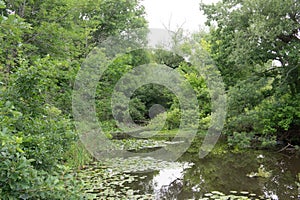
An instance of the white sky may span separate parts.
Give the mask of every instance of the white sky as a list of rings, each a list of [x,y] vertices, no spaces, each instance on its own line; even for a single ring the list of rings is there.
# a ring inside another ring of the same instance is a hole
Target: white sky
[[[204,28],[204,23],[206,19],[200,11],[199,8],[199,4],[201,0],[143,0],[142,3],[145,7],[147,15],[147,19],[149,23],[149,28],[163,28],[164,30],[164,25],[172,30],[175,30],[183,24],[182,28],[186,29],[192,32],[199,30],[200,27]],[[216,2],[219,0],[204,0],[205,3],[211,3]],[[169,26],[170,23],[170,28]]]

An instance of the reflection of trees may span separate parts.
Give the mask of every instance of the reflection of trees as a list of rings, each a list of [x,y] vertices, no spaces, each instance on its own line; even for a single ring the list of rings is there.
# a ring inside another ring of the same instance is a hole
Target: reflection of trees
[[[187,155],[181,158],[181,162],[194,162],[194,165],[190,168],[184,169],[182,177],[175,180],[171,183],[162,187],[157,191],[155,191],[153,180],[155,176],[159,174],[159,171],[136,175],[142,176],[146,175],[146,178],[141,181],[137,182],[130,186],[134,186],[134,189],[140,190],[141,194],[148,193],[152,193],[156,192],[155,196],[159,199],[200,199],[205,193],[213,191],[219,191],[228,194],[231,190],[240,191],[246,191],[260,195],[267,194],[273,194],[277,195],[279,199],[298,199],[298,192],[296,183],[296,175],[300,170],[300,158],[288,158],[272,153],[268,154],[264,152],[266,158],[260,159],[256,159],[260,152],[246,152],[241,154],[225,154],[214,156],[210,155],[200,160],[197,155],[193,156]],[[269,178],[250,178],[245,175],[256,171],[261,164],[263,164],[267,170],[272,170],[272,176]]]
[[[180,194],[182,189],[183,189],[183,179],[179,178],[176,179],[169,184],[167,185],[162,186],[159,190],[155,190],[155,186],[156,182],[154,182],[154,177],[158,175],[160,171],[155,171],[153,172],[142,173],[132,174],[133,175],[137,175],[141,177],[144,176],[145,178],[141,181],[135,182],[127,185],[131,187],[131,188],[135,190],[139,190],[141,194],[145,194],[147,193],[151,194],[155,194],[157,200],[158,199],[176,199],[176,197]]]
[[[293,157],[277,156],[275,159],[271,157],[268,157],[267,160],[268,162],[265,163],[266,167],[273,170],[272,176],[269,181],[265,182],[264,187],[263,189],[266,194],[270,195],[275,194],[277,195],[279,199],[300,199],[297,197],[299,194],[296,188],[295,180],[295,176],[300,170],[300,158],[296,159]]]
[[[183,179],[181,178],[177,178],[168,185],[164,185],[159,191],[159,194],[156,195],[157,199],[177,199],[178,195],[180,194],[183,189]]]
[[[138,190],[143,194],[147,193],[152,194],[154,193],[153,182],[154,177],[160,172],[158,171],[151,171],[153,172],[139,173],[134,173],[131,175],[136,175],[140,177],[144,177],[145,178],[140,181],[134,182],[130,184],[128,184],[128,186],[135,190]]]
[[[203,159],[193,158],[195,165],[191,168],[186,170],[184,175],[184,179],[188,188],[187,191],[191,191],[193,186],[197,186],[198,190],[196,196],[202,196],[204,193],[216,190],[227,193],[231,190],[235,190],[240,191],[244,190],[256,192],[259,191],[259,187],[254,179],[250,179],[245,175],[260,166],[253,161],[257,157],[254,155],[249,157],[242,155],[225,154],[220,156],[209,156]],[[193,189],[196,190],[196,188]]]
[[[294,178],[296,171],[291,173],[291,169],[289,166],[290,161],[286,160],[273,154],[268,155],[262,160],[257,160],[257,154],[252,152],[246,153],[239,154],[227,154],[219,156],[209,156],[200,160],[196,157],[192,158],[195,164],[192,168],[186,169],[184,173],[184,189],[178,197],[185,198],[200,198],[205,193],[217,190],[228,194],[231,190],[242,191],[249,191],[260,195],[265,193],[278,195],[279,199],[291,198],[291,196],[297,197],[297,192]],[[272,170],[272,175],[269,179],[259,178],[250,178],[245,175],[251,172],[256,171],[260,164],[263,164],[268,170]]]

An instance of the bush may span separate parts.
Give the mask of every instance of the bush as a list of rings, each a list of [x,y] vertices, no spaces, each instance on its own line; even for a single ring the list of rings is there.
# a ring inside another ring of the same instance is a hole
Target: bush
[[[228,142],[229,146],[234,147],[235,150],[249,148],[251,147],[252,138],[253,140],[254,136],[253,132],[235,132],[230,136],[228,138]]]
[[[0,138],[1,142],[0,147],[0,195],[2,200],[11,199],[80,199],[79,190],[81,188],[77,188],[77,184],[74,179],[70,174],[68,169],[63,167],[56,168],[56,172],[51,175],[44,171],[35,169],[32,164],[35,159],[27,159],[25,152],[21,148],[22,138],[15,136],[11,136],[4,131],[0,131]]]
[[[232,88],[229,93],[229,109],[225,132],[228,137],[229,144],[235,147],[247,147],[252,146],[265,148],[274,146],[278,140],[281,141],[292,142],[297,137],[292,130],[300,128],[300,95],[293,96],[285,91],[286,90],[278,91],[271,95],[273,88],[272,84],[273,84],[272,80],[259,79],[250,84],[249,81],[243,81]],[[246,83],[243,86],[242,83]]]
[[[7,101],[6,103],[2,103],[2,109],[0,109],[0,128],[5,129],[12,134],[17,136],[23,140],[20,145],[25,152],[27,156],[35,160],[31,164],[35,166],[36,169],[41,169],[49,171],[62,160],[63,154],[69,147],[70,144],[76,139],[76,135],[72,130],[72,125],[70,121],[62,115],[60,110],[50,105],[46,105],[42,113],[33,117],[29,115],[25,115],[18,111],[11,102]]]
[[[181,113],[180,109],[176,108],[167,113],[166,123],[165,125],[166,129],[170,130],[179,128],[181,119]]]
[[[280,96],[276,97],[269,98],[263,101],[260,105],[255,108],[255,113],[258,119],[258,123],[254,125],[255,131],[260,133],[263,137],[273,137],[273,138],[277,136],[277,140],[284,140],[290,142],[292,142],[297,135],[294,135],[289,133],[293,128],[298,129],[300,126],[300,95],[294,97],[288,94],[285,94]]]
[[[70,173],[69,169],[59,165],[61,159],[64,151],[69,148],[70,141],[74,141],[74,135],[71,131],[71,123],[62,116],[60,111],[53,107],[45,107],[44,112],[32,117],[29,115],[25,115],[18,111],[11,102],[0,99],[0,191],[0,199],[60,199],[64,198],[69,199],[79,199],[80,197],[76,181]]]
[[[70,148],[69,149],[64,155],[64,156],[66,159],[66,164],[71,167],[80,169],[81,168],[85,165],[89,163],[93,160],[92,156],[80,141],[79,141],[72,143]]]
[[[44,116],[44,118],[39,117],[31,119],[29,118],[23,118],[24,127],[21,133],[18,134],[24,138],[23,146],[25,153],[35,160],[33,164],[36,168],[51,171],[53,166],[57,164],[62,161],[64,152],[68,150],[73,142],[76,140],[76,136],[72,129],[71,122],[63,117],[56,118],[52,118],[48,116]]]

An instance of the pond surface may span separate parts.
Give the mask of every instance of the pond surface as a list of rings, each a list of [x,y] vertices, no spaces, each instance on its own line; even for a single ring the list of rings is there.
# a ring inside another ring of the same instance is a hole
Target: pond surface
[[[85,199],[167,199],[165,200],[206,199],[264,199],[281,200],[300,199],[300,154],[287,154],[275,152],[250,150],[237,153],[233,153],[222,148],[216,147],[209,155],[204,158],[200,159],[198,154],[186,153],[175,162],[171,162],[159,160],[149,157],[131,157],[126,159],[115,157],[105,160],[93,163],[84,169],[77,172],[78,178],[85,183],[84,193],[89,196]],[[116,142],[117,146],[132,151],[142,153],[160,148],[170,149],[178,146],[164,140],[159,141],[143,140],[125,140]]]
[[[300,191],[297,185],[298,177],[298,173],[300,173],[300,158],[296,156],[260,151],[251,151],[240,153],[227,153],[215,155],[210,155],[200,160],[197,155],[187,154],[183,155],[178,162],[182,164],[177,166],[176,165],[157,170],[144,172],[132,173],[131,174],[142,178],[135,181],[127,185],[134,190],[138,190],[140,194],[153,194],[154,199],[199,199],[210,196],[212,191],[216,191],[221,192],[227,195],[232,194],[248,193],[253,195],[253,199],[281,199],[285,200],[292,199],[300,199]]]

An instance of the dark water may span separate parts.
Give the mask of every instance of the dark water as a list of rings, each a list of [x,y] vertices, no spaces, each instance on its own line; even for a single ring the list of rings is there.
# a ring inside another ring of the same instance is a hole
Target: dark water
[[[155,194],[156,199],[198,199],[203,197],[207,193],[213,191],[219,191],[228,194],[232,191],[245,191],[273,199],[287,200],[292,199],[300,199],[299,189],[296,183],[298,179],[298,173],[300,173],[300,158],[299,156],[265,152],[261,151],[253,151],[244,153],[228,153],[220,155],[210,155],[200,160],[197,155],[186,154],[180,158],[179,162],[186,163],[185,167],[171,168],[145,173],[137,173],[138,176],[146,176],[146,178],[130,184],[133,189],[140,190],[141,193],[148,193]],[[251,178],[246,175],[252,172],[257,172],[260,166],[263,166],[267,172],[271,172],[270,176],[266,178],[258,177]],[[189,168],[188,164],[193,164]]]

